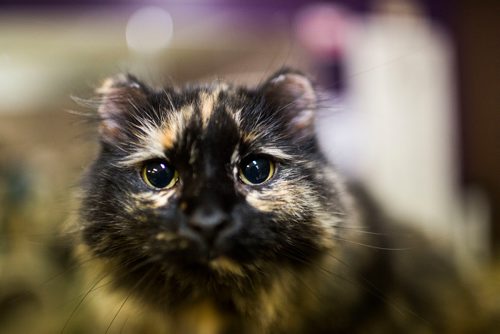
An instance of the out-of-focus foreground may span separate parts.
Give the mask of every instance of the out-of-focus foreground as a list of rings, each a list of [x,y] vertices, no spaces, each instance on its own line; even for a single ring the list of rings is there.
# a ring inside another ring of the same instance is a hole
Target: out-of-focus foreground
[[[154,83],[183,83],[221,78],[238,83],[255,84],[282,66],[296,67],[310,74],[323,90],[323,104],[317,120],[320,142],[329,158],[347,175],[366,184],[392,216],[416,225],[438,244],[467,271],[477,271],[498,261],[500,252],[500,183],[498,71],[499,45],[497,39],[499,6],[494,0],[475,5],[456,3],[449,6],[430,1],[390,0],[314,2],[310,1],[140,1],[112,0],[92,2],[54,0],[50,1],[0,1],[0,333],[39,333],[94,333],[86,312],[85,299],[93,298],[91,290],[100,288],[83,286],[64,241],[63,226],[74,209],[72,197],[81,175],[96,150],[95,130],[80,113],[90,112],[74,103],[71,97],[91,97],[94,89],[105,77],[126,70]],[[491,285],[499,284],[492,276]]]

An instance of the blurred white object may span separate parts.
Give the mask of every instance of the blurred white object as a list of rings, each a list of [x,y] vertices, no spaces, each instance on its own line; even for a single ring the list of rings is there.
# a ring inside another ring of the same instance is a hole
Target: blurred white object
[[[426,230],[446,238],[450,236],[450,216],[457,193],[456,158],[453,150],[455,141],[455,125],[451,69],[452,61],[448,40],[426,21],[416,16],[397,16],[388,14],[371,17],[365,30],[361,32],[355,52],[349,56],[352,90],[356,105],[354,109],[359,112],[367,132],[360,163],[363,179],[396,215],[420,222]],[[363,75],[355,75],[364,71]]]
[[[173,33],[173,22],[170,14],[165,10],[159,7],[149,6],[137,10],[130,18],[126,27],[126,39],[128,47],[133,50],[142,53],[153,53],[161,50],[167,47],[171,40]]]
[[[362,180],[391,215],[402,220],[418,224],[427,234],[456,255],[462,261],[475,263],[471,249],[477,254],[483,253],[487,246],[485,230],[487,226],[487,215],[484,209],[486,203],[480,201],[480,197],[463,195],[458,183],[458,163],[456,135],[457,127],[453,70],[454,60],[449,38],[440,28],[424,18],[411,1],[403,1],[397,6],[388,6],[359,25],[352,43],[347,50],[346,59],[348,68],[349,96],[344,98],[349,129],[335,139],[330,148],[334,158],[337,152],[344,155],[351,149],[354,157],[341,157],[341,167],[349,169],[352,175]],[[338,128],[331,119],[320,126],[331,131],[333,137],[338,136]],[[348,142],[348,149],[342,150],[334,146],[342,146],[342,142]],[[390,5],[394,1],[383,1]]]

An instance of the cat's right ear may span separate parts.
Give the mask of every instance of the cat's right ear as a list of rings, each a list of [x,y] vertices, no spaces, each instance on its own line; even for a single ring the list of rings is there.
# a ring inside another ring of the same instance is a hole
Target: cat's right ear
[[[126,139],[126,126],[131,112],[135,107],[143,104],[147,97],[148,88],[131,74],[121,74],[110,78],[106,79],[100,87],[96,91],[99,97],[98,113],[100,120],[99,132],[103,141],[113,144],[121,140]]]

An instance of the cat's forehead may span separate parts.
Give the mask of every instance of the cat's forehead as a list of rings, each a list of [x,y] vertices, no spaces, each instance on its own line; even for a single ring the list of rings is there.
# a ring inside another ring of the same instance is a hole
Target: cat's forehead
[[[241,128],[241,114],[243,109],[248,103],[248,97],[227,84],[223,82],[199,87],[191,87],[175,92],[164,92],[159,98],[163,101],[156,105],[150,105],[150,114],[154,116],[141,118],[140,123],[135,132],[137,140],[134,150],[126,159],[125,163],[133,163],[159,157],[165,157],[166,153],[172,151],[188,153],[192,155],[202,149],[208,150],[215,148],[220,151],[227,150],[229,146],[234,148],[237,142],[248,140],[249,136]]]
[[[160,129],[162,133],[162,143],[165,149],[171,149],[189,133],[190,136],[205,137],[210,136],[223,135],[232,128],[240,129],[241,123],[241,114],[244,104],[244,96],[237,97],[234,89],[225,83],[218,83],[208,86],[204,86],[189,90],[189,93],[181,92],[177,94],[190,96],[189,98],[181,100],[177,103],[170,101],[166,105],[168,110],[158,110],[165,116],[160,124]],[[218,127],[217,124],[225,124],[229,126],[225,128]],[[169,99],[168,94],[164,98]]]
[[[211,118],[229,116],[239,125],[239,118],[241,111],[241,107],[229,102],[234,101],[236,95],[234,90],[224,83],[217,83],[219,84],[212,85],[200,90],[197,95],[198,97],[197,102],[202,125],[205,129]]]
[[[205,157],[215,157],[220,162],[237,162],[243,153],[264,154],[283,160],[292,160],[295,156],[289,152],[290,145],[285,139],[287,134],[283,132],[283,123],[279,117],[271,116],[259,91],[220,82],[215,82],[205,86],[188,87],[178,90],[163,90],[144,100],[145,106],[134,108],[139,114],[135,113],[132,140],[127,143],[127,153],[121,162],[126,165],[138,165],[149,159],[162,158],[168,159],[180,156],[191,165],[194,159],[201,160]]]

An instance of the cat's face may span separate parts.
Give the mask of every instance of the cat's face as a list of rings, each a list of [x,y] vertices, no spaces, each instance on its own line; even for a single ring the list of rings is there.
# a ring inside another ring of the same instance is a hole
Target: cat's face
[[[262,85],[252,90],[217,83],[209,86],[154,91],[130,76],[111,79],[101,89],[100,117],[101,152],[87,175],[82,209],[83,239],[95,256],[116,259],[118,270],[129,278],[151,273],[156,281],[168,283],[171,279],[193,282],[201,278],[221,282],[228,276],[232,282],[239,277],[255,277],[271,275],[273,266],[304,267],[326,247],[330,247],[335,214],[342,211],[326,164],[317,147],[314,131],[315,94],[308,80],[299,73],[286,72],[275,75]]]

